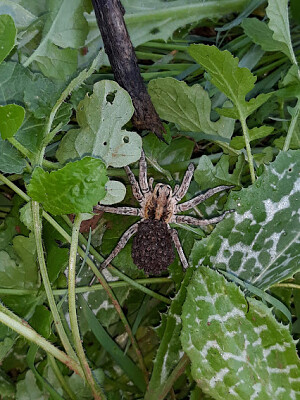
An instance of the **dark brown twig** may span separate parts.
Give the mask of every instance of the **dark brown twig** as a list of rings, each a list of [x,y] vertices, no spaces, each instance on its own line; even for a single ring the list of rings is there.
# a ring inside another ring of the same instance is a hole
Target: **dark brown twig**
[[[131,97],[135,110],[132,121],[136,129],[141,130],[149,130],[156,134],[157,137],[163,140],[164,127],[152,103],[140,73],[136,56],[124,20],[123,15],[125,12],[120,0],[92,0],[98,25],[101,33],[106,53],[108,56],[116,81],[128,92]]]

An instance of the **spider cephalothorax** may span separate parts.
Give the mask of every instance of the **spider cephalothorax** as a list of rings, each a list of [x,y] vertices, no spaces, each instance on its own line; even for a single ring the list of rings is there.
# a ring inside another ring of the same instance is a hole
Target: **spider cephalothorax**
[[[189,165],[182,182],[180,186],[176,185],[173,191],[169,185],[159,183],[153,188],[153,178],[147,179],[147,166],[143,150],[140,161],[139,181],[137,181],[134,175],[128,166],[124,167],[132,187],[133,195],[140,204],[141,208],[125,207],[114,207],[99,205],[94,207],[94,211],[103,211],[116,214],[140,216],[141,220],[132,225],[123,235],[115,248],[100,267],[105,268],[126,244],[131,237],[136,234],[133,242],[132,251],[132,256],[134,263],[148,274],[157,275],[167,268],[173,261],[175,257],[172,242],[173,242],[177,250],[184,269],[189,266],[180,243],[177,231],[169,226],[169,223],[183,223],[198,226],[203,226],[220,222],[230,210],[219,216],[214,218],[201,220],[190,216],[176,214],[189,210],[220,191],[231,188],[233,186],[221,186],[208,190],[205,194],[201,194],[192,199],[182,203],[178,204],[186,194],[193,176],[194,168],[193,164]]]

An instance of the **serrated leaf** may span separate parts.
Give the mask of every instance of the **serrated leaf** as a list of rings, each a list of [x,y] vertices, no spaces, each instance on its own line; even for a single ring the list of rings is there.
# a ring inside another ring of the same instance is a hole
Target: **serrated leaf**
[[[297,398],[300,393],[300,364],[296,351],[295,344],[289,332],[289,328],[277,322],[270,310],[262,303],[254,299],[246,299],[240,290],[235,284],[227,282],[220,274],[206,267],[200,267],[194,274],[188,287],[186,301],[183,307],[181,341],[185,351],[191,359],[191,372],[193,377],[202,390],[217,400],[221,400],[225,398],[247,400],[256,398],[268,400],[272,398],[278,400]]]
[[[14,104],[10,104],[5,106],[0,106],[0,132],[2,139],[6,139],[14,136],[22,124],[25,116],[25,112],[24,108],[18,105]]]
[[[265,289],[292,276],[299,270],[299,247],[300,225],[299,220],[296,216],[299,207],[300,185],[299,171],[300,167],[300,151],[291,151],[279,153],[275,161],[266,166],[264,172],[253,185],[240,191],[232,191],[227,202],[227,208],[236,210],[216,227],[210,236],[196,243],[192,252],[192,265],[200,265],[213,266],[218,269],[223,269],[233,273],[257,287]]]
[[[107,166],[121,167],[136,161],[140,158],[142,143],[141,137],[137,133],[124,130],[121,129],[129,120],[133,114],[134,110],[131,99],[128,93],[115,82],[102,80],[94,85],[94,93],[90,96],[87,95],[79,104],[77,110],[77,119],[81,128],[76,130],[72,130],[67,133],[63,139],[57,152],[57,157],[60,162],[64,163],[68,160],[89,155],[100,158],[105,162]]]
[[[28,186],[28,193],[31,198],[43,204],[44,209],[56,215],[75,213],[91,212],[93,205],[96,205],[105,195],[105,184],[108,180],[105,167],[101,160],[89,157],[86,157],[81,160],[68,164],[61,169],[50,173],[46,172],[39,167],[34,170],[31,180]]]
[[[238,66],[239,60],[226,50],[221,52],[217,47],[200,44],[190,46],[188,51],[191,56],[209,72],[210,76],[211,82],[232,101],[240,117],[246,118],[248,116],[265,102],[272,94],[261,94],[256,98],[252,98],[249,102],[245,100],[246,95],[253,89],[257,78],[246,68],[241,68]],[[230,108],[229,111],[225,110],[225,115],[233,112]]]
[[[210,188],[221,185],[230,185],[241,186],[240,180],[244,164],[244,159],[242,155],[239,156],[234,169],[233,172],[230,172],[230,163],[229,165],[230,157],[227,155],[223,155],[215,166],[212,163],[209,157],[204,154],[200,159],[197,167],[194,174],[195,181],[199,184],[202,190]]]
[[[211,121],[211,101],[208,92],[203,89],[201,85],[197,84],[190,87],[185,82],[177,80],[173,78],[159,78],[151,81],[147,87],[153,103],[161,118],[170,122],[174,122],[182,131],[201,132],[212,135],[216,135],[227,138],[232,136],[235,120],[222,117],[216,122]]]
[[[274,127],[268,126],[261,126],[259,127],[255,127],[251,129],[248,130],[249,136],[249,142],[259,139],[263,138],[269,135],[274,131]],[[243,136],[236,136],[231,140],[230,145],[231,146],[236,149],[241,149],[245,147],[245,141]]]
[[[288,11],[288,0],[268,0],[268,6],[266,9],[267,16],[269,17],[269,27],[273,32],[273,39],[281,43],[283,48],[282,50],[290,59],[292,63],[297,64],[295,57],[291,40],[290,31]]]
[[[51,3],[51,8],[47,15],[46,21],[43,25],[43,29],[42,38],[38,46],[24,64],[25,68],[34,61],[38,64],[45,76],[63,80],[76,71],[77,65],[77,49],[84,45],[87,32],[87,23],[83,15],[84,8],[82,0],[73,0],[72,4],[67,0],[53,0]]]
[[[9,15],[0,15],[0,63],[3,61],[10,52],[14,46],[15,44],[16,30],[15,26],[14,21]]]
[[[19,151],[14,148],[8,141],[4,140],[0,137],[0,155],[1,153],[0,162],[0,171],[4,172],[5,173],[15,173],[19,174],[23,172],[26,166],[26,162],[22,155],[19,152]]]

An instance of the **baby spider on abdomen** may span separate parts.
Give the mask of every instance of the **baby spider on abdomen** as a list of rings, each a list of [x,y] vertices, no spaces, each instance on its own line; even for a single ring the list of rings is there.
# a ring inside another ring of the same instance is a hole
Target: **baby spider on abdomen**
[[[177,215],[177,213],[189,210],[219,192],[234,187],[232,186],[219,186],[209,190],[205,194],[201,194],[188,201],[178,204],[187,192],[194,173],[194,165],[190,163],[183,179],[181,185],[175,185],[174,192],[169,185],[159,183],[153,188],[153,178],[147,179],[147,165],[143,150],[140,159],[139,180],[138,182],[128,166],[124,167],[131,184],[133,195],[140,204],[141,208],[125,207],[113,207],[100,205],[94,206],[94,212],[102,211],[117,214],[125,215],[140,216],[141,220],[132,225],[122,236],[117,245],[107,258],[101,265],[102,269],[108,266],[108,265],[126,244],[131,237],[135,234],[132,247],[132,256],[134,263],[148,274],[153,275],[158,275],[172,263],[175,257],[173,246],[174,244],[184,269],[188,268],[188,263],[185,256],[176,230],[171,228],[169,223],[183,223],[196,226],[203,226],[217,223],[224,219],[225,215],[233,211],[226,211],[221,215],[214,218],[201,220],[190,216],[182,215]]]

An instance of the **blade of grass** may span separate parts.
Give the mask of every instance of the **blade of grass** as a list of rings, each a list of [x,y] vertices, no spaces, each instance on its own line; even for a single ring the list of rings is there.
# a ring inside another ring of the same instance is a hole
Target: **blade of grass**
[[[86,318],[90,328],[94,334],[96,338],[103,347],[111,356],[115,361],[124,371],[128,376],[133,383],[144,393],[146,386],[144,378],[142,373],[139,368],[137,368],[133,361],[127,356],[124,353],[114,341],[102,326],[94,314],[90,309],[87,303],[81,294],[78,297],[78,303],[82,309]]]

